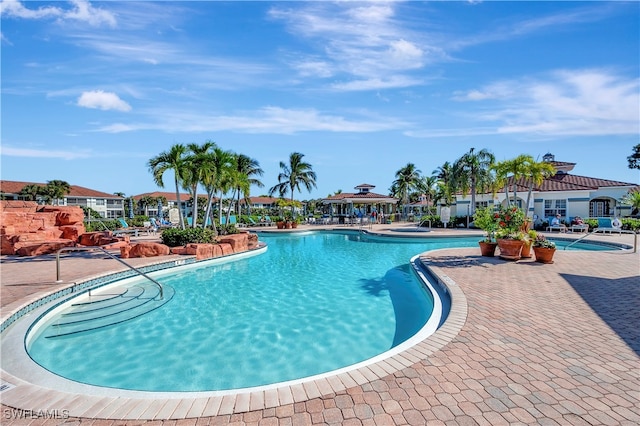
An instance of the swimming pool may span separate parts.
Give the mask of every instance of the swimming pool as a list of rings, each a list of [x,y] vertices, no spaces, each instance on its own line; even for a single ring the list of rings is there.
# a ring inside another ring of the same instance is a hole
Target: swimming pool
[[[50,325],[36,327],[27,340],[28,353],[38,363],[47,369],[71,380],[94,385],[124,389],[154,391],[207,391],[252,387],[312,376],[345,367],[374,357],[406,341],[425,325],[433,310],[433,299],[416,277],[408,263],[411,257],[435,245],[406,239],[404,244],[390,243],[382,239],[366,238],[356,233],[315,233],[260,236],[269,246],[265,254],[251,258],[157,277],[164,286],[176,290],[172,300],[156,310],[113,327],[51,338],[57,319],[47,319]],[[477,244],[477,238],[456,240],[456,244]],[[130,286],[134,287],[138,280],[131,280]],[[453,244],[442,240],[441,245]]]
[[[477,237],[416,239],[412,238],[393,238],[349,232],[343,233],[312,232],[260,236],[270,247],[264,255],[193,270],[160,274],[157,279],[176,293],[166,304],[137,318],[112,327],[50,338],[60,315],[59,309],[34,328],[27,338],[28,352],[33,359],[48,370],[77,382],[122,389],[154,391],[206,391],[245,388],[293,380],[324,373],[370,359],[405,342],[425,325],[430,316],[434,300],[413,274],[408,261],[412,256],[431,249],[449,247],[477,247]],[[123,286],[133,289],[140,280],[129,280]]]

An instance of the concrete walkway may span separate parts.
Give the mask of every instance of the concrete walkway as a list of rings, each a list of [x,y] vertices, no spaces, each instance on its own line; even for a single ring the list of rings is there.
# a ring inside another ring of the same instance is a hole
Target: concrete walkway
[[[513,262],[479,256],[479,249],[444,249],[423,254],[420,259],[450,286],[453,299],[453,316],[444,326],[457,330],[451,337],[434,336],[435,340],[441,339],[440,349],[391,374],[337,391],[316,395],[303,395],[272,407],[233,414],[208,416],[207,407],[165,407],[167,412],[181,409],[194,414],[191,419],[159,421],[154,423],[187,425],[206,424],[288,425],[323,424],[362,425],[496,425],[505,424],[594,425],[638,425],[640,421],[640,255],[632,252],[556,251],[555,264],[545,265],[528,260]],[[36,293],[55,288],[55,261],[48,257],[26,259],[2,256],[2,317]],[[16,411],[3,404],[3,425],[80,423],[102,425],[141,424],[145,421],[64,419],[64,407],[49,407],[61,410],[46,420],[46,413]],[[121,269],[115,261],[87,254],[84,258],[64,258],[63,279],[70,280]],[[590,239],[633,244],[633,235],[597,235]],[[460,235],[457,231],[433,231],[432,235]],[[151,259],[132,259],[138,267]],[[393,232],[380,227],[379,232]]]

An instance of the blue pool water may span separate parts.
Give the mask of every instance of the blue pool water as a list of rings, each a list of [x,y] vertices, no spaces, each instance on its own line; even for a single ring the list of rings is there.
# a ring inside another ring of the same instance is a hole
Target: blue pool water
[[[175,290],[175,295],[167,304],[136,319],[103,329],[62,338],[46,339],[41,329],[39,337],[29,340],[28,352],[36,362],[59,375],[83,383],[125,389],[155,391],[207,391],[251,387],[307,377],[351,365],[373,357],[405,341],[421,329],[431,314],[434,302],[410,269],[409,258],[430,249],[449,247],[477,247],[478,238],[422,239],[368,237],[357,234],[314,233],[303,234],[260,235],[260,239],[269,245],[266,253],[247,259],[159,276],[159,281]]]

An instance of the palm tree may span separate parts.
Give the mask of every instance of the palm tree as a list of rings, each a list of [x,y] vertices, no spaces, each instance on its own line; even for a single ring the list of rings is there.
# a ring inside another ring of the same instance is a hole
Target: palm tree
[[[487,188],[490,184],[492,180],[491,171],[491,167],[495,161],[494,155],[485,149],[475,152],[475,148],[471,148],[469,152],[465,154],[454,163],[454,180],[457,182],[457,186],[465,196],[470,190],[471,196],[471,204],[470,215],[474,215],[476,202],[476,195],[478,187],[483,188]]]
[[[528,194],[525,209],[527,213],[531,200],[532,193],[534,186],[538,186],[542,184],[545,179],[555,175],[556,170],[550,162],[539,162],[533,159],[530,155],[528,160],[525,164],[524,169],[525,178],[528,183]]]
[[[36,184],[27,184],[20,190],[19,195],[23,196],[27,201],[37,201],[38,197],[43,194],[44,187],[40,185]]]
[[[205,176],[202,182],[207,192],[208,199],[205,214],[205,218],[209,218],[211,215],[213,200],[217,191],[220,191],[220,201],[219,214],[222,215],[222,200],[224,192],[227,190],[225,186],[228,180],[226,177],[231,170],[235,167],[235,156],[232,152],[224,150],[216,146],[212,150],[206,154],[206,160],[210,173]],[[213,228],[217,233],[215,221],[212,220]]]
[[[53,180],[47,182],[46,191],[53,201],[54,199],[56,205],[59,205],[59,201],[64,195],[69,194],[71,189],[71,185],[65,181],[59,180]]]
[[[531,156],[523,154],[511,160],[506,160],[493,164],[492,169],[496,174],[496,179],[499,184],[503,184],[505,188],[506,199],[508,204],[510,203],[509,190],[509,185],[511,184],[513,188],[513,195],[512,202],[517,205],[517,187],[518,181],[522,178],[527,177],[527,164],[533,160]]]
[[[417,169],[413,163],[408,163],[407,165],[397,171],[395,175],[396,179],[392,183],[391,192],[393,196],[402,200],[403,206],[403,215],[406,215],[406,209],[409,202],[409,193],[418,187],[421,178],[420,175],[421,171]]]
[[[285,196],[287,192],[291,191],[292,215],[293,211],[294,193],[296,189],[300,192],[300,185],[302,185],[310,192],[313,187],[316,187],[316,174],[312,169],[311,164],[303,161],[304,154],[294,152],[289,155],[289,165],[281,161],[280,164],[281,172],[278,176],[278,184],[269,189],[269,195],[273,196],[277,191],[281,197]]]
[[[192,228],[197,227],[198,209],[198,204],[197,189],[199,184],[206,181],[207,177],[215,172],[209,156],[207,155],[211,149],[215,148],[216,144],[210,141],[206,141],[202,146],[194,143],[189,144],[187,148],[190,153],[185,159],[185,172],[183,176],[183,187],[189,190],[193,201],[193,219]],[[204,224],[206,226],[206,218]]]
[[[453,165],[447,161],[431,173],[437,178],[436,189],[436,193],[434,198],[434,202],[442,201],[447,206],[451,204],[453,200],[453,195],[456,191]]]
[[[142,206],[143,206],[144,210],[145,216],[148,216],[148,212],[149,206],[153,204],[153,203],[157,203],[157,199],[156,198],[149,195],[145,195],[138,200],[138,204]]]
[[[173,170],[177,204],[178,204],[179,217],[180,227],[185,230],[185,226],[180,197],[180,189],[185,169],[185,157],[187,150],[185,146],[181,144],[176,144],[167,151],[163,152],[157,156],[149,160],[148,165],[150,171],[153,175],[154,181],[160,188],[164,188],[163,176],[166,171]]]
[[[258,161],[240,153],[236,158],[236,170],[245,176],[246,176],[249,187],[246,191],[241,191],[238,189],[237,197],[239,209],[239,205],[240,197],[243,196],[248,202],[249,190],[252,185],[262,188],[265,185],[255,176],[262,176],[264,172],[263,172]],[[239,210],[237,214],[241,214]]]
[[[436,191],[437,177],[435,176],[422,176],[417,185],[417,189],[422,196],[423,194],[426,198],[426,203],[429,209],[432,205],[433,199],[435,195]]]
[[[631,192],[630,190],[622,199],[621,202],[626,205],[631,205],[632,209],[631,215],[637,215],[640,210],[640,192],[635,191]]]

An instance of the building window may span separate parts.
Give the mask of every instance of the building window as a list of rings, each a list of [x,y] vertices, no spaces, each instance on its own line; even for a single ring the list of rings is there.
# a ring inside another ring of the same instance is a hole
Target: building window
[[[87,206],[87,201],[86,199],[76,198],[67,198],[66,201],[67,204],[65,205],[72,206]]]
[[[481,208],[487,208],[488,206],[488,201],[476,201],[475,205],[476,209]]]
[[[96,205],[99,206],[104,206],[106,203],[107,202],[103,199],[96,199]]]
[[[557,200],[545,200],[544,202],[545,206],[544,215],[545,218],[553,217],[559,214],[559,216],[566,217],[566,199],[559,199]]]

